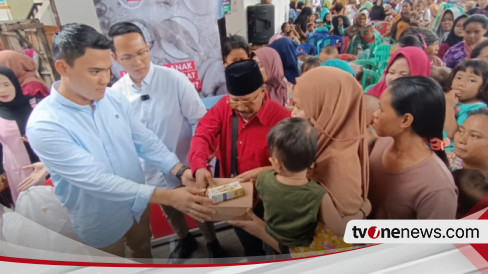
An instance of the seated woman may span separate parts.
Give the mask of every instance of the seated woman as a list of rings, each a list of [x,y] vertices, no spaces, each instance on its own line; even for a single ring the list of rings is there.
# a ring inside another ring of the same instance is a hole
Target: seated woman
[[[417,27],[413,26],[404,31],[403,35],[414,35],[418,36],[421,41],[423,45],[423,48],[429,59],[431,63],[431,66],[445,66],[445,64],[437,55],[439,48],[439,37],[431,30],[427,28],[423,27]]]
[[[318,148],[313,166],[309,169],[306,177],[321,184],[328,191],[325,195],[333,202],[323,214],[325,228],[319,224],[314,240],[310,246],[292,248],[292,253],[310,253],[318,249],[324,252],[336,252],[337,249],[351,247],[342,240],[348,219],[362,219],[369,215],[371,208],[367,195],[369,182],[368,175],[368,160],[367,145],[365,136],[366,128],[365,106],[363,98],[362,88],[352,75],[336,68],[328,67],[318,67],[310,70],[299,78],[294,90],[293,97],[295,104],[292,116],[305,118],[311,122],[319,133]],[[278,241],[266,233],[264,221],[251,214],[253,221],[235,221],[230,223],[241,227],[257,237],[262,239],[279,252]],[[257,177],[261,171],[270,170],[270,168],[261,168],[239,175],[239,179],[246,180]]]
[[[440,41],[441,45],[439,46],[439,50],[437,54],[438,58],[443,58],[448,49],[449,49],[456,44],[462,41],[464,36],[464,24],[467,19],[467,15],[461,15],[454,21],[453,26],[447,37],[444,41]]]
[[[459,128],[454,137],[454,152],[463,162],[463,169],[457,170],[453,172],[454,177],[459,189],[459,195],[458,218],[464,217],[466,214],[475,212],[485,207],[487,200],[482,198],[488,194],[488,161],[485,160],[488,159],[488,108],[482,108],[469,114],[468,118]],[[482,205],[476,203],[483,199]],[[478,208],[473,208],[477,204]]]
[[[447,67],[454,68],[462,61],[469,58],[473,49],[481,43],[485,39],[484,35],[487,33],[488,27],[488,19],[485,15],[476,14],[469,17],[464,24],[464,29],[465,33],[463,41],[451,47],[446,53],[443,59]]]
[[[370,154],[370,183],[369,198],[371,200],[373,211],[370,218],[383,219],[455,219],[457,204],[457,190],[452,176],[447,166],[447,158],[439,143],[442,136],[445,113],[445,100],[442,88],[434,80],[421,76],[399,78],[392,82],[380,98],[380,109],[374,113],[374,123],[375,132],[379,136],[373,144]],[[425,140],[432,144],[429,149]]]
[[[289,93],[286,79],[284,74],[283,65],[279,55],[274,49],[267,47],[263,47],[251,53],[251,58],[257,62],[260,68],[267,90],[270,99],[274,101],[283,106],[288,106],[288,97]]]
[[[387,67],[384,73],[384,80],[380,82],[368,91],[369,94],[380,98],[382,93],[383,93],[392,81],[400,77],[411,76],[430,76],[430,61],[427,55],[422,49],[415,47],[404,47],[391,56]]]
[[[5,66],[11,69],[14,73],[20,83],[22,90],[23,94],[27,96],[33,96],[41,99],[49,95],[49,90],[43,81],[39,76],[37,71],[38,69],[36,64],[33,59],[21,53],[9,50],[2,50],[0,53],[0,66]]]
[[[14,75],[13,71],[6,67],[0,66],[0,151],[3,161],[0,165],[0,180],[9,182],[8,183],[14,205],[20,192],[34,185],[39,184],[44,182],[47,175],[45,168],[24,137],[27,121],[36,103],[36,99],[23,95],[18,79]]]

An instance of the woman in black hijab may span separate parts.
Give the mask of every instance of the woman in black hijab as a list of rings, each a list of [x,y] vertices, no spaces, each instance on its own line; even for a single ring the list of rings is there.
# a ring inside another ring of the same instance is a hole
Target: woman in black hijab
[[[25,130],[28,119],[37,99],[23,95],[20,84],[13,71],[6,67],[0,65],[0,154],[4,160],[0,164],[0,186],[8,183],[14,205],[20,192],[27,189],[32,186],[44,182],[47,175],[47,172],[37,156],[33,151],[25,138]],[[8,195],[2,192],[2,198],[7,199],[2,201],[7,206],[9,206]]]

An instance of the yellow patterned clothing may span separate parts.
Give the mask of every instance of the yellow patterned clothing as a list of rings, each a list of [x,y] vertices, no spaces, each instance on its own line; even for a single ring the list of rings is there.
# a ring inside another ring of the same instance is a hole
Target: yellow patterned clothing
[[[354,245],[348,244],[343,241],[343,237],[339,237],[326,228],[322,222],[319,222],[316,228],[314,238],[312,243],[307,247],[289,247],[290,254],[293,258],[304,257],[319,255],[338,252],[353,249],[359,247]]]

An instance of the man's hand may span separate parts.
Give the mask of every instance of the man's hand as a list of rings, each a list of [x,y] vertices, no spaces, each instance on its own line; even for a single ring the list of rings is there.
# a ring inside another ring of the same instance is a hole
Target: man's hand
[[[202,195],[205,191],[205,189],[198,189],[183,187],[171,190],[170,200],[167,204],[197,220],[201,222],[208,221],[215,213],[215,211],[209,208],[202,205],[203,204],[211,204],[215,202],[207,197],[203,197]]]
[[[195,173],[196,185],[197,183],[198,188],[206,188],[209,186],[215,186],[215,183],[214,183],[212,174],[208,170],[204,168],[199,168],[201,169],[197,169]]]
[[[196,181],[192,174],[191,169],[186,169],[183,173],[181,177],[181,180],[184,186],[196,188],[198,187],[196,183]]]
[[[253,180],[256,180],[258,176],[261,172],[273,170],[272,166],[268,166],[266,167],[262,167],[256,168],[252,170],[245,172],[235,177],[237,179],[240,181],[245,182]]]
[[[42,162],[38,162],[31,165],[25,166],[21,169],[26,170],[28,170],[33,169],[32,173],[19,184],[19,191],[23,191],[28,189],[33,186],[45,182],[45,179],[48,174]]]

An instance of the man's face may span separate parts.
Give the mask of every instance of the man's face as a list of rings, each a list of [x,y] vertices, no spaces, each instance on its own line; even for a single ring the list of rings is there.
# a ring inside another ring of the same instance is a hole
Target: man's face
[[[61,76],[61,82],[60,91],[67,99],[80,105],[91,105],[94,100],[100,100],[104,97],[106,88],[111,79],[111,70],[112,62],[110,58],[110,50],[106,50],[87,48],[84,55],[76,59],[71,67],[65,60],[56,60],[56,68]]]
[[[143,80],[148,74],[150,66],[150,60],[149,47],[142,37],[139,33],[129,33],[119,36],[115,36],[113,40],[115,51],[112,56],[116,62],[118,62],[130,76],[134,81],[139,82]]]
[[[258,89],[250,94],[243,96],[236,96],[229,94],[228,104],[245,120],[248,121],[256,115],[259,111],[262,106],[264,97],[266,90],[263,86]]]

